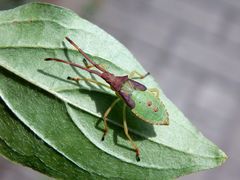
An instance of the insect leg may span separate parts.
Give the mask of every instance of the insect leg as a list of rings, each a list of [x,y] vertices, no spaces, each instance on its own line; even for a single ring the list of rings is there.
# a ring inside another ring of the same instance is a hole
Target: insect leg
[[[132,71],[129,76],[130,79],[143,79],[150,74],[149,72],[144,75],[143,75],[137,71]],[[137,77],[134,75],[138,75],[138,77]]]
[[[158,99],[160,95],[160,93],[159,89],[155,88],[148,88],[149,91],[155,94],[155,95]]]
[[[83,62],[86,68],[90,69],[91,68],[96,67],[93,65],[89,65],[86,59],[84,57]],[[104,64],[98,64],[100,67],[105,68],[106,68]]]
[[[108,131],[107,121],[107,117],[108,115],[116,104],[116,103],[120,101],[120,100],[118,97],[110,106],[106,111],[104,114],[103,118],[104,120],[104,133],[101,140],[104,141],[106,135]]]
[[[105,84],[92,79],[88,78],[72,77],[67,77],[68,80],[72,80],[78,82],[82,80],[85,81],[97,84],[97,85],[106,87],[107,88],[112,89],[107,85]]]
[[[125,135],[126,135],[130,142],[136,152],[136,160],[139,161],[140,161],[140,156],[139,158],[140,152],[137,146],[132,139],[128,133],[128,130],[126,118],[126,104],[124,104],[123,109],[123,122]]]

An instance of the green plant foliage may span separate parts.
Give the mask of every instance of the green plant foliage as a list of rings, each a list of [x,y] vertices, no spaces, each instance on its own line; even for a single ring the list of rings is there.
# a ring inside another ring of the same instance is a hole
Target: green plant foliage
[[[103,179],[107,178],[134,179],[170,179],[194,172],[219,166],[226,160],[226,155],[219,148],[204,137],[201,133],[197,131],[180,111],[161,92],[160,96],[169,114],[170,126],[153,126],[138,119],[129,111],[127,116],[131,135],[141,150],[141,162],[136,162],[135,154],[125,136],[122,127],[122,105],[118,104],[110,115],[109,120],[110,129],[105,141],[101,142],[103,130],[102,114],[116,97],[114,93],[106,88],[82,81],[78,84],[65,79],[69,76],[100,79],[88,73],[60,63],[44,62],[44,58],[53,57],[69,60],[82,64],[82,57],[63,37],[68,36],[72,39],[96,62],[103,65],[111,72],[117,75],[125,75],[134,70],[145,73],[142,67],[125,47],[101,29],[78,16],[69,10],[48,4],[32,3],[10,10],[0,12],[0,71],[0,95],[1,99],[0,112],[0,153],[7,158],[33,168],[52,177],[67,179]],[[158,87],[154,79],[150,76],[140,81],[148,87]]]

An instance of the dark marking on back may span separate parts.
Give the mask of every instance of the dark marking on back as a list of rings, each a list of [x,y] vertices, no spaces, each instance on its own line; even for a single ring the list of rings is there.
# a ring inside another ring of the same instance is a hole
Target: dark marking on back
[[[152,102],[151,101],[147,101],[147,105],[149,108],[152,104]]]
[[[154,112],[158,112],[158,108],[156,107],[154,107],[153,110]]]

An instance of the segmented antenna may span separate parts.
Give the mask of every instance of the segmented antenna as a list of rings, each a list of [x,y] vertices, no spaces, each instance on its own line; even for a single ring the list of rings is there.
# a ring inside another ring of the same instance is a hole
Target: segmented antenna
[[[46,58],[45,61],[54,61],[63,63],[68,64],[72,66],[74,66],[89,72],[90,73],[96,74],[97,75],[101,77],[101,75],[102,73],[95,70],[92,70],[82,66],[78,64],[74,63],[59,59],[55,58]]]
[[[86,54],[85,53],[82,49],[77,46],[70,38],[66,37],[65,37],[67,41],[77,49],[85,58],[87,60],[94,66],[98,69],[103,72],[106,72],[106,70],[99,65],[95,63],[95,62],[91,60],[89,56]]]

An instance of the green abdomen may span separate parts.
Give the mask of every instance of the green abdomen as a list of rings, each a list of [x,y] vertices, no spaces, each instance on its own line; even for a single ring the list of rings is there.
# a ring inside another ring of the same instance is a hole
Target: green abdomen
[[[168,117],[168,113],[164,105],[160,100],[160,99],[155,96],[154,95],[154,94],[148,91],[139,91],[137,90],[132,92],[132,96],[131,97],[134,102],[135,102],[135,106],[132,110],[133,113],[141,119],[149,123],[154,124],[164,125],[168,125],[169,119]]]

